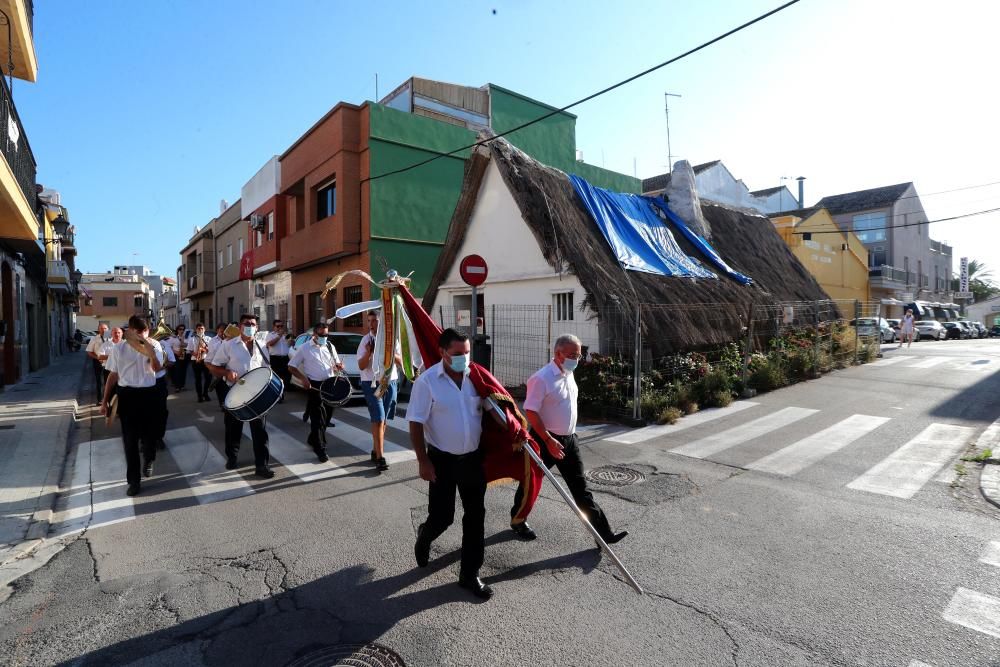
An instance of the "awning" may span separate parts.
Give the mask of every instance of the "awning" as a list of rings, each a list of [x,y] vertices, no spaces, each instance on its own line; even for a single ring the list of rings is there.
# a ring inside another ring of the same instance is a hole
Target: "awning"
[[[893,298],[884,298],[880,300],[882,305],[904,305],[904,302],[897,300]]]

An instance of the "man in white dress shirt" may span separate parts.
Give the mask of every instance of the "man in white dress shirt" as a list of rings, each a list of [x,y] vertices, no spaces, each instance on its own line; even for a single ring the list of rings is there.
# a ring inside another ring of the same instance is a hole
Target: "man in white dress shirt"
[[[176,361],[172,371],[174,387],[177,392],[181,391],[185,388],[187,375],[188,363],[188,358],[186,352],[187,343],[186,336],[186,328],[184,324],[176,326],[175,335],[168,340],[176,357]]]
[[[216,335],[208,341],[208,351],[205,356],[205,361],[206,367],[211,377],[211,372],[208,366],[210,363],[219,345],[226,340],[225,333],[227,326],[224,322],[216,326]],[[225,383],[213,376],[209,386],[209,391],[214,387],[220,410],[223,406]]]
[[[161,344],[162,352],[161,360],[162,368],[156,374],[157,402],[156,446],[160,450],[164,450],[166,445],[164,440],[169,413],[167,400],[169,393],[167,374],[177,361],[171,346]]]
[[[273,329],[266,338],[266,343],[268,350],[272,369],[282,380],[287,385],[291,381],[288,369],[290,346],[286,337],[287,333],[283,320],[273,320]],[[279,402],[284,402],[284,390]]]
[[[198,398],[198,402],[209,401],[208,389],[212,376],[205,364],[207,352],[207,341],[205,337],[205,325],[199,321],[195,327],[195,334],[188,339],[185,351],[187,356],[190,360],[195,382],[196,391]]]
[[[99,359],[101,346],[105,344],[109,339],[107,333],[108,329],[108,325],[104,323],[99,323],[97,335],[92,337],[88,343],[86,349],[86,354],[92,359],[92,363],[95,380],[96,398],[96,405],[100,405],[104,393],[105,375],[103,366],[103,362]]]
[[[553,360],[529,378],[524,407],[533,438],[541,445],[541,457],[547,467],[555,465],[560,472],[579,509],[586,515],[594,528],[608,544],[614,544],[626,536],[628,531],[614,533],[607,518],[587,487],[576,431],[578,390],[573,374],[581,358],[582,348],[580,339],[570,334],[564,334],[555,341]],[[521,540],[533,540],[537,536],[525,521],[518,524],[511,524],[512,529]],[[523,485],[519,485],[511,512],[512,518],[519,512],[524,491]]]
[[[127,340],[115,346],[107,362],[107,367],[110,372],[101,407],[101,413],[106,415],[111,393],[117,389],[118,415],[120,420],[127,468],[127,495],[133,496],[140,492],[140,440],[142,444],[142,458],[141,475],[147,477],[152,476],[152,466],[156,456],[155,433],[157,404],[156,373],[161,370],[162,348],[158,342],[148,337],[148,323],[142,317],[132,316],[128,323],[129,329],[128,336],[141,346],[142,352],[137,351]]]
[[[486,482],[479,447],[482,428],[482,401],[469,377],[470,345],[467,335],[453,329],[446,329],[438,340],[442,361],[426,369],[414,382],[407,411],[411,441],[418,460],[420,477],[429,482],[428,518],[419,528],[414,550],[418,566],[427,567],[431,543],[451,525],[454,519],[456,490],[461,497],[464,513],[459,584],[481,599],[490,599],[493,590],[479,579],[479,572],[484,560],[485,544],[484,531]]]
[[[310,434],[307,441],[317,455],[320,462],[325,462],[329,459],[326,450],[326,428],[330,425],[333,409],[324,405],[320,395],[320,387],[323,382],[334,375],[336,370],[343,370],[344,367],[336,351],[328,341],[328,325],[322,322],[314,325],[312,339],[298,348],[288,365],[288,370],[300,380],[307,392],[306,415],[310,422]]]
[[[266,349],[257,338],[257,321],[255,315],[245,314],[240,317],[241,335],[219,344],[208,366],[214,376],[226,381],[226,394],[239,378],[251,370],[267,366],[268,360]],[[259,477],[266,479],[272,478],[275,473],[269,467],[268,437],[263,417],[249,422],[253,444],[255,463],[255,474]],[[226,469],[233,470],[238,467],[238,454],[243,431],[243,423],[235,418],[228,411],[224,413],[225,429],[225,448],[227,460]]]

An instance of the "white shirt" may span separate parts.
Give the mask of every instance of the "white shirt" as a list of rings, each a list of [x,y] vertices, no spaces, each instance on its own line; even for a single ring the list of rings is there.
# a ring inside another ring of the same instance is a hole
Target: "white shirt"
[[[162,366],[161,370],[156,373],[156,378],[157,380],[165,376],[167,372],[166,364],[169,360],[170,364],[176,363],[176,358],[169,346],[161,346],[161,354],[157,356]]]
[[[578,391],[573,374],[562,371],[553,360],[534,374],[528,379],[526,398],[523,405],[525,410],[531,410],[539,414],[547,430],[556,435],[566,436],[575,434],[577,418],[577,401]]]
[[[135,350],[127,342],[123,341],[115,346],[104,367],[110,372],[117,373],[118,377],[118,384],[123,387],[131,387],[136,388],[151,387],[156,384],[156,375],[153,369],[149,358]],[[157,354],[158,359],[162,358],[162,348],[159,342],[151,338],[147,338],[148,343],[152,345]]]
[[[288,365],[302,372],[312,381],[322,381],[334,375],[334,366],[342,362],[331,344],[320,346],[311,340],[298,349]]]
[[[365,369],[359,369],[360,373],[360,380],[370,382],[375,381],[373,367],[375,358],[383,353],[378,350],[374,350],[369,362],[369,366]],[[366,348],[369,341],[374,343],[375,337],[369,331],[362,339],[357,351],[357,357],[360,358],[367,351]],[[389,380],[394,381],[398,379],[398,370],[394,361],[389,376]],[[401,355],[401,345],[397,341],[396,346],[395,353]]]
[[[210,363],[213,356],[219,345],[224,341],[220,335],[216,335],[209,339],[207,343],[208,349],[206,353],[205,360]]]
[[[110,357],[112,351],[115,344],[110,337],[107,340],[99,344],[95,352],[98,356],[105,356],[108,358],[102,363],[106,368],[107,362]],[[101,340],[99,336],[94,338],[98,341]]]
[[[423,424],[426,441],[441,451],[458,455],[470,453],[478,449],[482,428],[482,401],[468,375],[463,378],[461,390],[445,372],[442,362],[438,362],[418,377],[413,386],[406,412],[408,421]]]
[[[103,341],[100,334],[93,336],[88,343],[86,348],[86,352],[95,354],[100,356],[100,349],[103,343],[110,341],[110,334],[104,333],[105,337]]]
[[[193,355],[197,350],[200,343],[197,334],[193,334],[188,340],[186,347],[186,352]]]
[[[288,356],[290,348],[289,343],[285,338],[284,334],[280,334],[276,332],[270,332],[266,338],[266,343],[271,343],[276,337],[279,341],[272,346],[269,346],[269,354],[275,356]]]
[[[211,365],[222,367],[236,372],[238,377],[240,377],[251,370],[267,366],[269,362],[269,356],[267,350],[256,337],[252,342],[252,354],[247,349],[246,345],[241,336],[222,342],[215,351],[211,359],[207,360]],[[226,381],[232,387],[234,383]]]

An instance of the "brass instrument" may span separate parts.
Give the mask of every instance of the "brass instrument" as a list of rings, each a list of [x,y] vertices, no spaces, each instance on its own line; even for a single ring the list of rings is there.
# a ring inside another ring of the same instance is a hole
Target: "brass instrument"
[[[241,333],[240,329],[237,325],[231,324],[226,327],[224,334],[227,340],[230,339],[240,337]]]
[[[208,350],[208,345],[204,336],[195,334],[195,338],[198,340],[198,344],[192,358],[194,362],[203,362]]]
[[[150,337],[158,341],[162,341],[169,337],[173,336],[173,332],[169,326],[162,319],[158,324],[155,332],[150,335]]]
[[[130,329],[126,329],[123,334],[123,339],[128,345],[141,354],[151,358],[154,353],[154,349],[147,339],[142,338],[136,334]]]

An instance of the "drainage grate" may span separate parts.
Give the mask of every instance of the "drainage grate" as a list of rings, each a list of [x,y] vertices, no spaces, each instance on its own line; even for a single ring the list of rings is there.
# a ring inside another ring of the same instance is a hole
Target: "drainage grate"
[[[375,643],[365,644],[341,644],[322,648],[308,653],[288,664],[287,667],[406,667],[403,659],[393,651],[382,645]]]
[[[585,476],[589,482],[601,485],[618,487],[631,485],[639,483],[645,480],[645,475],[637,470],[623,466],[604,466],[586,471]]]

